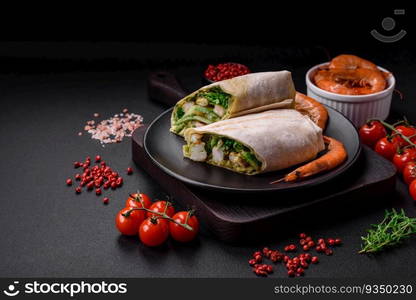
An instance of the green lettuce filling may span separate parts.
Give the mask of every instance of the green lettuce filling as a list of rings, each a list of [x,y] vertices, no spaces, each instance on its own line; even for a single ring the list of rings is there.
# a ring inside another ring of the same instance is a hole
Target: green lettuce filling
[[[262,164],[259,162],[254,154],[250,152],[244,152],[246,151],[242,152],[241,151],[241,156],[254,168],[256,169],[257,168]]]
[[[198,96],[201,96],[205,98],[209,101],[210,104],[215,105],[219,105],[227,109],[229,105],[229,101],[231,97],[231,95],[222,91],[220,87],[216,87],[212,88],[208,91],[203,92]]]
[[[205,150],[208,156],[207,161],[213,164],[232,168],[238,171],[245,171],[249,173],[259,170],[261,167],[262,163],[260,162],[252,151],[241,143],[229,138],[215,135],[209,135],[205,134],[203,138],[203,142],[205,143]],[[246,167],[238,166],[234,165],[228,158],[231,153],[238,154],[240,158],[246,162]],[[212,152],[214,147],[217,147],[223,151],[224,155],[224,160],[221,162],[214,162]],[[189,154],[189,147],[192,147],[192,144],[187,146],[187,151]]]
[[[185,112],[182,106],[175,108],[172,128],[177,133],[181,132],[185,129],[191,127],[195,127],[192,125],[192,121],[196,121],[201,122],[205,124],[210,124],[221,120],[222,116],[220,116],[214,112],[214,106],[218,105],[226,109],[228,108],[230,103],[231,95],[224,92],[218,87],[214,87],[212,88],[198,93],[187,99],[185,103],[192,102],[193,106]],[[207,106],[198,105],[195,103],[196,99],[203,97],[208,102]]]
[[[207,119],[211,121],[210,123],[218,121],[220,118],[217,114],[213,112],[212,108],[203,107],[198,105],[194,105],[189,111],[187,114],[188,115],[194,115],[199,113]]]
[[[185,113],[182,107],[178,107],[176,111],[176,120],[178,120],[182,118],[185,114]]]

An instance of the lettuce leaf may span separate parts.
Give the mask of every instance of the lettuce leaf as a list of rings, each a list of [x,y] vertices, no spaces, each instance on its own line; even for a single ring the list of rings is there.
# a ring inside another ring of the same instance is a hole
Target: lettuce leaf
[[[202,96],[206,98],[210,104],[215,105],[219,105],[225,108],[228,108],[229,104],[229,100],[231,96],[231,95],[224,92],[219,88],[215,87],[203,93],[202,92]]]
[[[185,113],[182,107],[178,107],[176,111],[176,120],[178,120],[182,118],[185,114]]]

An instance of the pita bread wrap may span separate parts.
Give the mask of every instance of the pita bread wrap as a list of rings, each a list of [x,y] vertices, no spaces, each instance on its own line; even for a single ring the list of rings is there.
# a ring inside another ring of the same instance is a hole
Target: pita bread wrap
[[[290,71],[279,71],[277,72],[271,72],[253,73],[214,83],[201,88],[180,100],[174,107],[171,118],[171,131],[182,136],[186,128],[197,127],[213,123],[222,120],[272,109],[285,108],[293,108],[296,93]]]
[[[185,139],[187,143],[184,147],[184,156],[197,161],[201,161],[249,175],[284,169],[307,161],[315,158],[319,152],[325,148],[321,129],[306,116],[293,109],[277,109],[221,121],[205,126],[197,128],[190,128],[185,131]]]

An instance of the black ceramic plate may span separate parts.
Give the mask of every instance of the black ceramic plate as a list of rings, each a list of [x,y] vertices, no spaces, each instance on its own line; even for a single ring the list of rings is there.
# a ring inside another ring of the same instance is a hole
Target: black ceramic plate
[[[287,173],[294,169],[293,168],[252,176],[244,175],[204,163],[195,162],[183,157],[182,152],[182,147],[185,143],[183,138],[174,134],[169,131],[170,125],[170,117],[172,109],[167,110],[158,117],[151,123],[146,132],[144,138],[144,146],[147,153],[156,165],[170,175],[189,184],[205,188],[225,191],[238,192],[252,192],[286,190],[304,188],[323,183],[343,173],[355,162],[359,155],[361,148],[358,134],[353,124],[339,112],[331,108],[327,107],[329,115],[329,121],[324,134],[343,142],[348,153],[348,160],[335,169],[323,174],[320,174],[302,181],[291,183],[282,182],[277,184],[269,184],[273,181],[282,177]]]

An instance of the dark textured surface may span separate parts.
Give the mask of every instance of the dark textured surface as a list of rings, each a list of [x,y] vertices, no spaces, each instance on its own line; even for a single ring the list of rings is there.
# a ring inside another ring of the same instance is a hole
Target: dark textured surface
[[[225,245],[204,232],[192,245],[181,245],[171,242],[159,249],[144,248],[135,238],[120,237],[114,226],[114,215],[123,206],[127,193],[139,188],[154,197],[164,197],[160,186],[137,168],[131,177],[125,176],[125,184],[122,189],[104,193],[112,198],[109,206],[103,206],[95,195],[85,192],[77,196],[73,189],[65,186],[65,179],[75,173],[71,163],[88,155],[99,154],[120,172],[132,164],[129,140],[103,148],[86,135],[78,138],[77,133],[96,111],[107,117],[126,107],[143,115],[146,121],[150,121],[165,108],[148,100],[145,88],[146,71],[125,72],[53,74],[28,76],[2,75],[0,82],[1,111],[0,223],[1,232],[0,249],[0,276],[65,276],[197,277],[254,277],[246,261],[254,250],[263,245],[281,247],[300,231],[306,231],[315,236],[338,236],[343,238],[345,245],[336,250],[333,257],[323,257],[321,264],[308,270],[307,277],[372,277],[387,278],[415,277],[415,238],[400,247],[374,257],[355,254],[360,244],[360,237],[370,224],[381,221],[384,207],[404,207],[410,216],[416,216],[416,210],[404,184],[398,179],[396,193],[384,201],[365,209],[357,205],[345,212],[345,206],[313,213],[303,224],[301,218],[292,219],[284,226],[275,228],[276,234],[263,242],[252,245]],[[383,65],[395,73],[400,90],[411,100],[416,78],[413,72],[414,58],[406,53],[391,60],[386,56]],[[267,62],[265,57],[258,64],[256,70],[289,68],[294,71],[295,82],[301,92],[305,90],[303,77],[307,68],[322,61],[316,59],[285,64],[276,57]],[[193,66],[175,69],[188,88],[198,87],[200,77],[196,78],[200,65]],[[412,102],[401,102],[395,99],[392,112],[398,116],[406,113],[411,120],[416,119]],[[284,267],[279,267],[273,276],[284,276]],[[379,199],[370,198],[361,200],[377,203]],[[383,57],[376,55],[377,62],[383,62]]]

